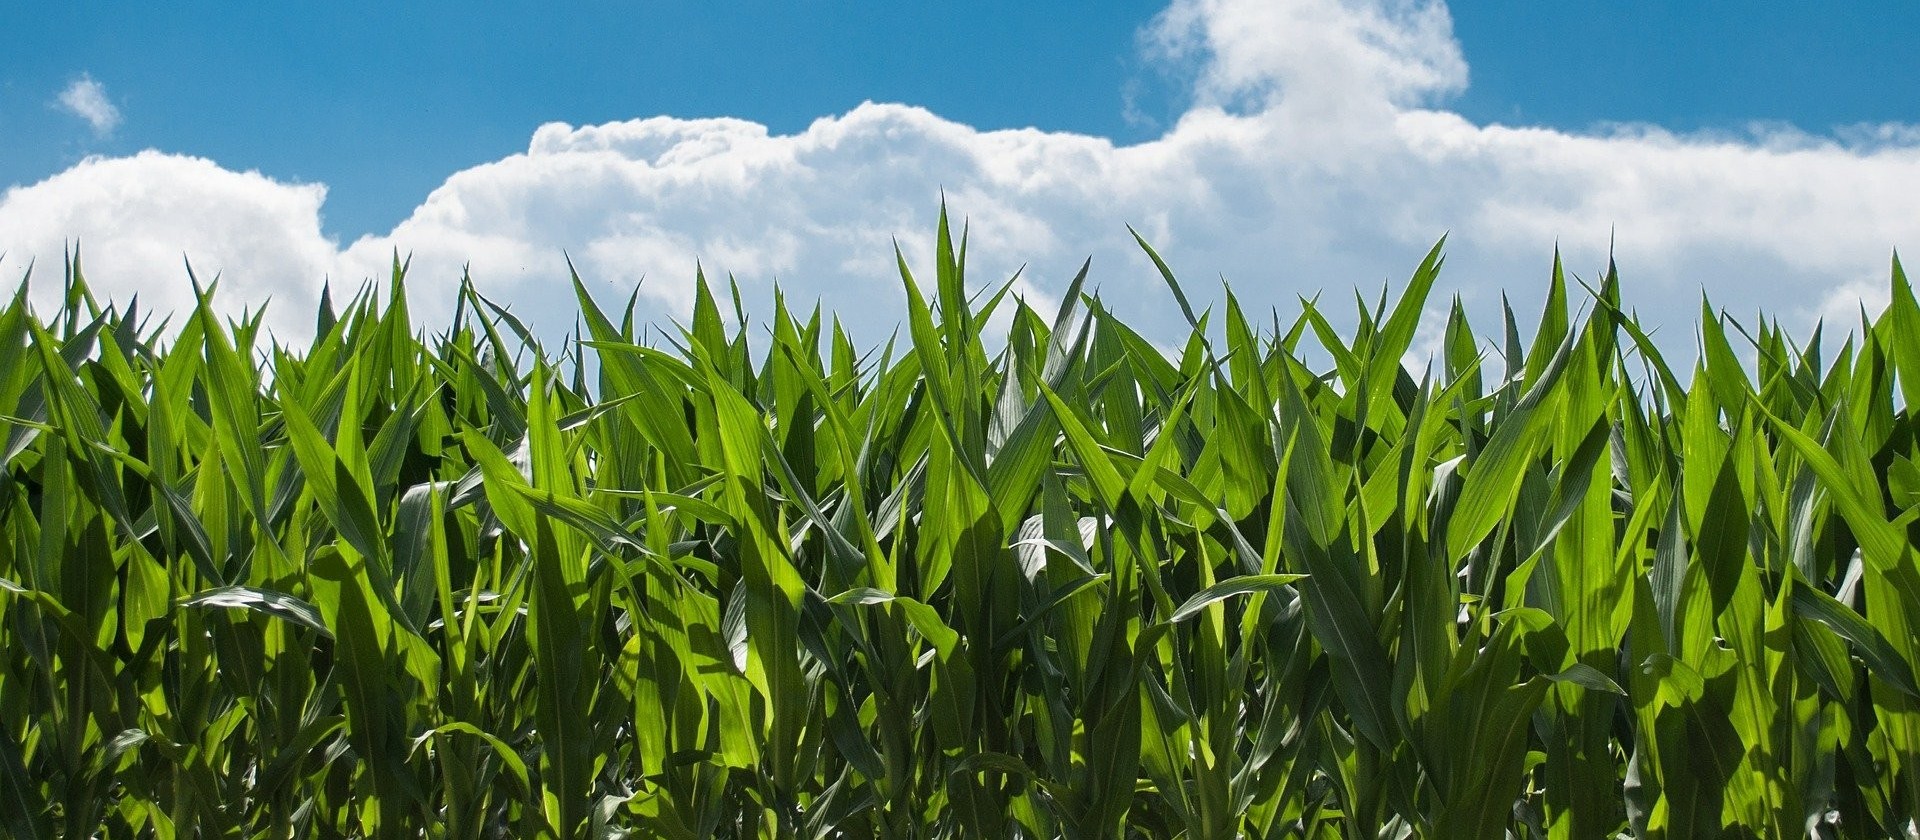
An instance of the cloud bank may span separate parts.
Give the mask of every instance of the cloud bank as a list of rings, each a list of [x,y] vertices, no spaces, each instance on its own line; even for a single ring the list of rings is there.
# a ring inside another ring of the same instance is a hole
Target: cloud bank
[[[172,305],[188,299],[178,257],[185,252],[203,276],[220,272],[224,303],[236,307],[273,297],[270,321],[285,336],[301,336],[323,280],[350,288],[384,273],[395,251],[412,255],[410,293],[418,312],[443,315],[464,267],[484,291],[553,335],[575,322],[563,253],[604,301],[620,301],[638,283],[647,311],[662,323],[689,310],[696,259],[711,278],[737,277],[750,299],[767,300],[773,283],[802,303],[817,299],[871,342],[893,329],[903,300],[891,253],[897,240],[913,264],[926,264],[939,196],[971,224],[970,277],[977,283],[1000,282],[1025,265],[1021,291],[1045,305],[1089,254],[1104,298],[1119,312],[1166,336],[1184,325],[1125,226],[1138,228],[1201,298],[1224,276],[1246,304],[1292,316],[1296,297],[1319,293],[1339,311],[1349,290],[1400,282],[1441,234],[1451,235],[1442,286],[1485,313],[1507,292],[1522,311],[1536,307],[1556,243],[1573,271],[1591,277],[1614,246],[1629,301],[1671,337],[1689,335],[1702,289],[1742,316],[1762,307],[1803,335],[1817,317],[1849,319],[1882,300],[1890,250],[1920,243],[1920,140],[1911,126],[1864,127],[1834,139],[1772,128],[1735,136],[1679,136],[1643,126],[1588,133],[1474,123],[1444,107],[1470,80],[1444,4],[1404,0],[1174,0],[1143,35],[1151,52],[1198,67],[1193,106],[1158,139],[1126,146],[1086,135],[1032,130],[982,131],[911,106],[869,103],[785,136],[746,120],[649,118],[591,126],[541,125],[525,152],[453,174],[393,230],[342,244],[320,233],[324,187],[229,171],[210,161],[155,152],[87,162],[0,197],[0,271],[20,272],[29,258],[56,265],[64,241],[80,236],[95,288]]]

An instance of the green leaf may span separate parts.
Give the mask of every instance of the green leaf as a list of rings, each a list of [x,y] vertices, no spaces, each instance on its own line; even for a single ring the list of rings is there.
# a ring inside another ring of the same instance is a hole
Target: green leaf
[[[1583,663],[1576,663],[1557,673],[1546,675],[1547,679],[1559,683],[1578,685],[1590,690],[1605,692],[1625,697],[1628,693],[1613,680],[1598,670]]]
[[[1903,693],[1920,699],[1920,684],[1916,683],[1913,666],[1867,619],[1824,592],[1803,583],[1797,583],[1792,587],[1791,602],[1793,610],[1799,617],[1818,622],[1849,643],[1865,659],[1873,674]]]
[[[1542,437],[1551,429],[1554,417],[1550,401],[1561,373],[1565,370],[1579,333],[1570,331],[1541,374],[1497,427],[1484,450],[1468,464],[1466,481],[1446,530],[1449,557],[1457,562],[1484,539],[1513,505],[1521,490],[1521,474],[1533,457]]]
[[[20,746],[15,739],[10,726],[0,726],[0,802],[6,806],[0,809],[0,826],[4,826],[9,836],[23,840],[36,840],[54,837],[48,805],[40,793],[37,785],[29,776],[22,762]]]
[[[1891,261],[1891,290],[1887,316],[1890,320],[1892,329],[1889,336],[1894,364],[1898,372],[1901,392],[1908,407],[1920,406],[1920,307],[1896,252]]]
[[[1308,576],[1301,574],[1259,574],[1234,577],[1204,588],[1182,604],[1167,620],[1176,623],[1195,616],[1208,606],[1238,595],[1279,590]]]
[[[180,600],[178,604],[183,607],[238,609],[273,616],[314,631],[323,637],[332,638],[334,634],[326,625],[318,609],[307,602],[286,593],[249,586],[226,586],[208,590]]]
[[[1367,380],[1378,385],[1370,394],[1371,412],[1382,412],[1391,402],[1393,391],[1390,386],[1402,373],[1402,358],[1409,350],[1416,330],[1423,317],[1427,299],[1444,263],[1443,250],[1447,238],[1443,236],[1427,254],[1399,298],[1392,313],[1381,327],[1369,349],[1370,356]]]
[[[1051,406],[1069,445],[1080,461],[1101,505],[1108,510],[1117,510],[1128,485],[1114,466],[1111,459],[1090,433],[1078,414],[1049,388],[1042,384],[1041,392]]]

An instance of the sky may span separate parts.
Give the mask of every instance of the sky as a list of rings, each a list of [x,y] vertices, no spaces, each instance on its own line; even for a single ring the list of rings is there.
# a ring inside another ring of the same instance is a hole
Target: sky
[[[1167,337],[1183,326],[1126,227],[1138,228],[1203,300],[1226,279],[1244,304],[1292,316],[1302,295],[1334,300],[1402,281],[1443,233],[1450,255],[1435,308],[1457,293],[1476,314],[1537,305],[1555,247],[1587,279],[1616,255],[1629,301],[1669,335],[1688,336],[1703,292],[1741,317],[1760,307],[1803,336],[1817,317],[1844,322],[1884,301],[1889,254],[1920,247],[1920,79],[1904,60],[1920,5],[1868,1],[1839,16],[1822,4],[1781,2],[1720,16],[1698,3],[1388,0],[1194,0],[886,5],[770,0],[548,4],[51,4],[0,3],[11,47],[0,78],[0,276],[19,277],[35,261],[34,288],[45,295],[66,244],[78,238],[95,289],[167,308],[191,300],[182,257],[202,276],[220,275],[223,306],[269,306],[274,330],[298,339],[324,282],[349,291],[405,254],[415,311],[445,315],[461,272],[550,335],[573,325],[567,258],[607,302],[635,288],[656,320],[680,318],[690,305],[695,263],[765,301],[776,282],[792,300],[818,299],[872,341],[886,336],[903,301],[891,248],[924,266],[941,197],[972,229],[971,279],[985,285],[1021,272],[1017,292],[1046,308],[1088,255],[1103,296],[1122,314]]]

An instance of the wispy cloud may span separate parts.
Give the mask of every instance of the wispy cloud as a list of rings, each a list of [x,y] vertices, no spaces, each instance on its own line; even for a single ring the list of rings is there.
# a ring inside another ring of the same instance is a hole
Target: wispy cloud
[[[86,74],[82,74],[62,91],[58,98],[58,107],[63,110],[86,121],[97,135],[110,134],[122,121],[122,114],[109,98],[103,85]]]

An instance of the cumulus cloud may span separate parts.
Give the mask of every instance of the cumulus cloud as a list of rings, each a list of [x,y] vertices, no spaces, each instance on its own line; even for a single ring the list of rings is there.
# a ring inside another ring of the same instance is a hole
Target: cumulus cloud
[[[486,292],[554,335],[575,322],[564,254],[605,301],[623,300],[636,283],[655,320],[683,317],[691,302],[696,259],[711,278],[737,277],[750,300],[769,300],[774,282],[800,303],[818,299],[870,341],[893,329],[902,305],[893,244],[918,266],[931,254],[931,220],[941,194],[971,224],[970,275],[978,284],[1003,281],[1025,265],[1019,292],[1045,303],[1090,253],[1100,289],[1112,307],[1164,336],[1183,326],[1151,266],[1130,239],[1129,223],[1155,244],[1201,299],[1225,276],[1246,305],[1293,310],[1295,297],[1327,290],[1329,302],[1403,278],[1437,237],[1451,230],[1443,288],[1486,312],[1508,291],[1522,310],[1535,305],[1556,243],[1573,269],[1592,276],[1615,242],[1629,301],[1684,343],[1702,290],[1745,313],[1762,306],[1802,331],[1821,315],[1849,320],[1884,286],[1888,251],[1920,242],[1920,216],[1906,206],[1920,188],[1920,131],[1904,126],[1868,127],[1824,138],[1774,126],[1723,136],[1683,136],[1631,125],[1588,133],[1472,123],[1444,106],[1469,80],[1444,4],[1430,0],[1176,0],[1148,28],[1150,48],[1168,60],[1198,62],[1194,106],[1158,138],[1138,144],[1039,130],[981,131],[911,106],[869,103],[785,136],[746,120],[649,118],[591,126],[541,125],[525,152],[454,174],[394,229],[343,245],[325,239],[316,220],[325,191],[162,153],[91,162],[0,198],[1,271],[30,255],[57,255],[61,237],[84,236],[95,286],[121,291],[185,284],[162,253],[221,268],[233,306],[273,291],[279,328],[298,333],[322,276],[350,282],[382,274],[396,250],[414,255],[410,289],[417,312],[443,314],[464,268]]]
[[[1197,95],[1215,104],[1239,100],[1263,109],[1286,108],[1296,117],[1329,120],[1380,114],[1387,109],[1420,104],[1465,89],[1468,74],[1445,4],[1431,0],[1359,0],[1355,2],[1299,2],[1261,3],[1242,0],[1176,0],[1148,27],[1148,42],[1169,58],[1199,56],[1206,59]]]
[[[326,192],[324,186],[281,183],[255,172],[233,172],[205,159],[147,151],[125,158],[92,157],[38,184],[7,189],[0,197],[0,250],[8,251],[0,266],[11,277],[25,276],[29,261],[34,263],[30,293],[36,305],[51,306],[58,298],[62,252],[78,248],[83,272],[95,290],[123,303],[137,294],[147,311],[186,311],[195,303],[186,264],[204,285],[218,279],[220,299],[236,309],[268,303],[282,316],[311,314],[322,280],[339,262],[339,249],[320,232],[319,214]]]
[[[86,121],[97,135],[108,135],[121,123],[122,117],[118,109],[108,97],[104,85],[84,74],[64,89],[59,96],[57,102],[59,108]]]

